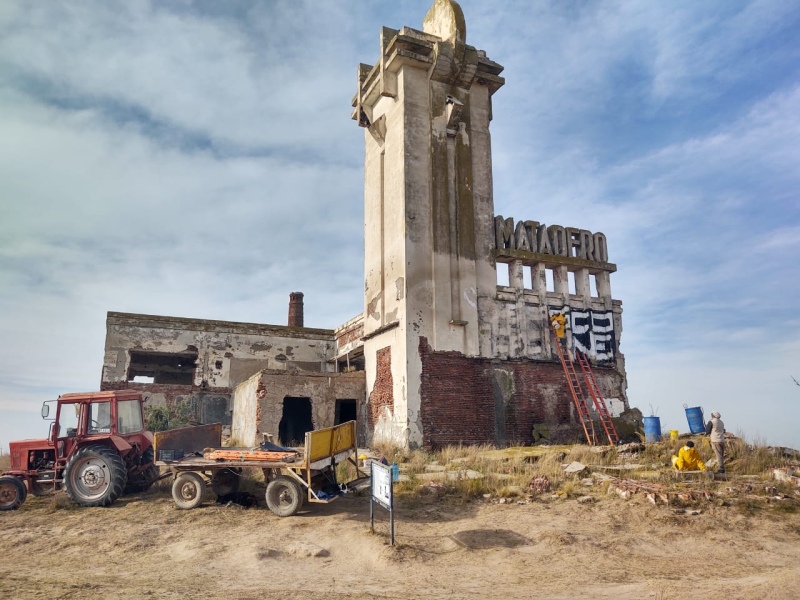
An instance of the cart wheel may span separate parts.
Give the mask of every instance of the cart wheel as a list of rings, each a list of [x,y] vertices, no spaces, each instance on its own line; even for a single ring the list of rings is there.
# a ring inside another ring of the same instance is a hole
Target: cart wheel
[[[172,488],[172,496],[179,509],[190,509],[195,508],[204,502],[205,488],[205,482],[199,474],[192,472],[184,472],[177,477],[174,482]]]
[[[240,476],[233,469],[224,469],[215,470],[211,479],[211,485],[212,489],[216,495],[221,496],[235,493],[239,490],[240,480]]]
[[[277,477],[269,483],[266,489],[266,502],[269,509],[278,516],[283,517],[294,515],[299,509],[302,503],[302,495],[299,484],[289,477],[283,475]]]

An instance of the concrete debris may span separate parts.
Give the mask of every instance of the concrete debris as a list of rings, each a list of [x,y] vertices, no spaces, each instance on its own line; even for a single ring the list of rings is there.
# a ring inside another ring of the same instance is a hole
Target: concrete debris
[[[296,542],[287,547],[287,552],[293,556],[302,557],[326,557],[330,555],[330,552],[326,549],[307,542]]]
[[[800,476],[796,475],[800,472],[796,467],[791,467],[789,468],[777,468],[773,469],[773,475],[776,480],[788,482],[800,488]]]
[[[597,502],[595,497],[586,495],[588,496],[582,496],[577,499],[577,502],[581,504],[585,504]]]
[[[592,487],[594,484],[594,480],[591,478],[585,478],[581,480],[581,484],[587,487]]]
[[[574,473],[580,473],[586,471],[587,467],[583,464],[577,461],[574,461],[568,465],[565,469],[565,473],[571,474]]]

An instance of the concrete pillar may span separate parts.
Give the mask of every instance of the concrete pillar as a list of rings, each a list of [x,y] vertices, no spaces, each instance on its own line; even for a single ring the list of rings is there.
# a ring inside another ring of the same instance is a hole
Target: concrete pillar
[[[546,268],[544,263],[537,263],[531,267],[532,288],[534,292],[542,297],[546,296],[547,287],[546,278]]]
[[[569,297],[569,286],[568,271],[567,267],[563,265],[560,265],[553,269],[554,284],[555,292],[561,295],[566,299]]]
[[[599,298],[611,298],[610,281],[610,275],[607,271],[603,271],[596,274],[596,286]]]
[[[589,276],[590,278],[589,272],[587,268],[580,268],[575,271],[576,294],[587,300],[591,297],[591,290]]]
[[[509,286],[518,290],[523,290],[524,288],[523,263],[519,260],[514,260],[509,265]]]

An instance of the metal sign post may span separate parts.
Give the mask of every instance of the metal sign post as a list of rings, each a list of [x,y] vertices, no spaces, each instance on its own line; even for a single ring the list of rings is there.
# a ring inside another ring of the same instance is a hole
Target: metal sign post
[[[390,537],[391,545],[394,546],[394,525],[393,502],[393,485],[391,467],[374,461],[371,464],[371,487],[370,510],[370,530],[374,532],[374,509],[373,504],[376,502],[390,512]]]

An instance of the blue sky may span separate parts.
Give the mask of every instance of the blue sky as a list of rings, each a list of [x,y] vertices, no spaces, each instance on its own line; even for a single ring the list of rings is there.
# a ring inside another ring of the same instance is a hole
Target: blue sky
[[[0,2],[0,384],[0,447],[15,438],[44,436],[46,426],[37,415],[41,402],[64,392],[99,388],[107,310],[284,324],[290,291],[304,291],[307,325],[332,328],[363,311],[363,133],[349,117],[358,63],[377,60],[379,27],[420,26],[431,1],[125,2]],[[800,268],[800,5],[786,1],[626,2],[463,1],[468,41],[505,66],[506,85],[494,96],[492,131],[496,214],[603,231],[618,272],[611,277],[612,294],[624,303],[621,349],[627,358],[630,404],[661,417],[663,427],[687,430],[683,404],[721,411],[729,430],[763,442],[800,447],[800,389],[790,377],[800,378]]]

